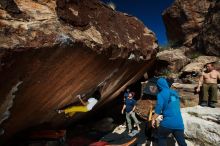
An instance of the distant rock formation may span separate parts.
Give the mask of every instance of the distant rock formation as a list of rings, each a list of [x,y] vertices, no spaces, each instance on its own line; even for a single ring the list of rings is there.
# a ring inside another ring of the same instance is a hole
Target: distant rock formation
[[[192,46],[192,39],[196,36],[197,36],[203,25],[210,6],[212,2],[213,1],[207,0],[175,0],[175,1],[172,5],[172,6],[165,10],[162,15],[166,27],[167,35],[170,41],[174,43],[184,44],[188,46]]]
[[[199,50],[206,53],[206,54],[211,55],[220,56],[220,24],[220,1],[218,0],[216,0],[216,3],[211,5],[210,7],[203,26],[202,29],[199,34],[195,39],[195,47]]]
[[[163,18],[166,28],[168,38],[171,44],[174,45],[180,46],[182,45],[190,47],[192,49],[197,50],[206,54],[207,55],[211,55],[220,56],[220,34],[218,33],[220,30],[219,24],[220,24],[220,0],[176,0],[168,9],[163,12]]]
[[[68,123],[85,115],[86,114],[78,114],[72,119],[66,119],[63,115],[59,115],[54,111],[58,108],[61,108],[71,103],[75,104],[78,100],[74,98],[75,95],[85,93],[89,96],[98,86],[101,94],[102,98],[97,107],[99,107],[110,101],[118,95],[128,85],[139,79],[153,63],[155,59],[158,45],[154,33],[147,28],[136,18],[123,13],[117,12],[97,0],[73,0],[69,1],[65,0],[9,0],[11,1],[3,0],[0,3],[0,73],[0,109],[2,108],[13,88],[18,82],[22,82],[17,91],[13,93],[13,106],[2,109],[4,111],[10,110],[10,117],[7,119],[0,119],[1,123],[0,127],[4,129],[4,134],[0,141],[10,137],[21,130],[35,126],[40,124],[49,123],[54,127],[62,125],[68,125]],[[92,112],[87,113],[92,115]]]

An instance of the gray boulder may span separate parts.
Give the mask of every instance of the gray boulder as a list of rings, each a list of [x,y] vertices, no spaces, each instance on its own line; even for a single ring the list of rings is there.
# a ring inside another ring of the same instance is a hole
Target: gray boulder
[[[220,142],[220,131],[219,133],[220,127],[220,108],[212,108],[206,107],[196,106],[194,107],[190,107],[181,109],[185,127],[185,133],[186,139],[192,143],[194,143],[194,146],[219,146]]]

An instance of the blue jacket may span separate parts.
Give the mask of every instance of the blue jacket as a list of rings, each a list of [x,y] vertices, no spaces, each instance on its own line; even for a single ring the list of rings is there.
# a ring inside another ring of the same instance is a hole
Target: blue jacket
[[[160,91],[157,96],[157,103],[155,109],[155,113],[159,115],[160,114],[164,115],[163,116],[163,119],[160,124],[161,126],[172,129],[178,129],[183,130],[184,128],[183,122],[180,109],[180,100],[179,96],[175,90],[169,89],[168,83],[167,82],[164,78],[160,78],[157,82],[157,85]]]

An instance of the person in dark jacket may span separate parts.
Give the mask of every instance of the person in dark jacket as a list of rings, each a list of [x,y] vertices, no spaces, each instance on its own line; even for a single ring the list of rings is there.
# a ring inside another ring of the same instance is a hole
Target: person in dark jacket
[[[131,118],[131,116],[134,121],[137,127],[138,131],[140,131],[141,130],[139,125],[140,123],[136,117],[135,114],[136,102],[137,101],[133,99],[134,95],[134,92],[131,92],[127,95],[129,96],[125,99],[125,103],[122,109],[121,113],[123,114],[125,109],[126,113],[126,118],[128,126],[128,131],[129,129],[128,133],[131,133],[132,131]]]
[[[155,121],[157,117],[161,114],[163,115],[163,119],[160,123],[160,125],[158,128],[158,145],[160,146],[164,146],[168,145],[166,140],[168,136],[168,135],[172,133],[175,138],[177,142],[180,146],[185,146],[187,145],[185,141],[184,134],[184,126],[182,117],[180,109],[180,100],[179,96],[177,92],[169,88],[169,86],[165,78],[160,78],[157,82],[157,87],[158,85],[159,92],[157,96],[157,101],[155,109],[155,113],[153,117],[152,118],[152,127],[155,128]]]

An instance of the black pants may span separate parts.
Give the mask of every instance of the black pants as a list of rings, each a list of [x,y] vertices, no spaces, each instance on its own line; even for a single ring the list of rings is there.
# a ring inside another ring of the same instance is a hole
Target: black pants
[[[184,134],[184,130],[172,129],[167,128],[160,126],[158,129],[158,146],[167,146],[167,141],[168,135],[172,133],[176,140],[179,146],[187,146],[186,142],[185,141]]]

